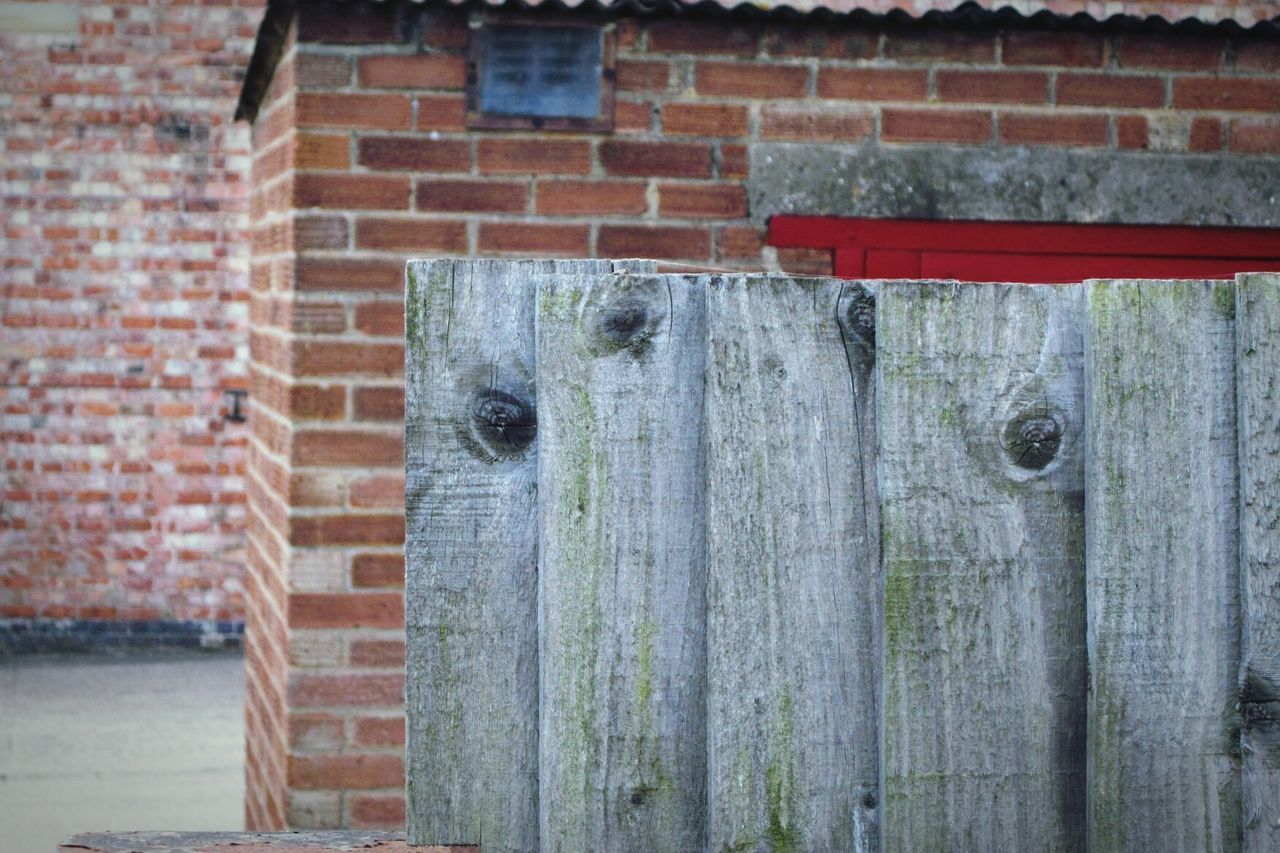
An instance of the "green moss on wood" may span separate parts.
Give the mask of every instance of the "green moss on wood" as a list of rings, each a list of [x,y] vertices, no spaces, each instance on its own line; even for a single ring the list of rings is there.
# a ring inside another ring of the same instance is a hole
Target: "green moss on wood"
[[[889,561],[886,554],[885,570],[884,620],[887,649],[891,655],[897,654],[901,648],[911,617],[910,610],[911,582],[903,563],[899,561]]]
[[[564,763],[560,807],[572,811],[561,824],[585,829],[588,803],[598,796],[592,774],[596,754],[602,746],[597,711],[597,667],[602,629],[599,601],[604,565],[602,546],[604,512],[599,508],[607,488],[604,453],[594,442],[597,415],[586,387],[575,385],[566,388],[569,404],[560,414],[563,443],[554,460],[562,486],[556,508],[564,543],[560,569],[562,600],[561,695],[567,703],[561,759]],[[575,847],[575,839],[563,839],[565,847]]]
[[[767,811],[767,821],[765,832],[769,847],[775,853],[797,853],[803,849],[802,836],[796,822],[797,816],[796,799],[794,739],[795,712],[790,691],[784,688],[779,701],[773,736],[771,761],[766,770],[765,787]]]
[[[1116,310],[1116,303],[1120,295],[1121,287],[1110,283],[1102,282],[1091,285],[1088,291],[1087,306],[1091,325],[1096,329],[1110,327],[1112,318]]]
[[[419,285],[416,265],[411,263],[406,266],[406,283],[405,322],[406,336],[411,346],[419,339],[418,313]]]
[[[641,708],[647,709],[652,693],[653,663],[652,659],[653,649],[653,639],[658,629],[657,625],[649,619],[641,620],[637,628],[636,646],[637,652],[636,703]]]
[[[1224,320],[1235,320],[1236,311],[1235,286],[1233,282],[1215,282],[1210,285],[1213,289],[1213,297],[1214,309]]]
[[[549,286],[540,288],[539,295],[538,311],[540,317],[550,319],[557,318],[561,321],[571,318],[577,318],[580,313],[579,309],[583,296],[582,292],[576,289]]]

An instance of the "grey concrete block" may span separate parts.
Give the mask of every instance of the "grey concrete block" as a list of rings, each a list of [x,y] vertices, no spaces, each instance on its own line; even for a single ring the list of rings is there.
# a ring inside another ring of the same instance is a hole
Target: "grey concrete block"
[[[1017,147],[895,146],[821,146],[795,143],[753,144],[748,189],[752,220],[761,223],[778,214],[957,220],[1273,227],[1280,226],[1280,158]]]

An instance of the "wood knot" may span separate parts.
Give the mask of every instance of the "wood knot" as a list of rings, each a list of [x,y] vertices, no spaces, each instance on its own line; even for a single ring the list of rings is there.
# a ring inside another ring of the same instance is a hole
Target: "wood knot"
[[[638,299],[627,298],[606,307],[599,312],[596,319],[596,335],[606,340],[617,347],[626,347],[646,329],[648,318],[648,310],[645,304]]]
[[[519,458],[534,441],[537,429],[536,408],[530,399],[493,387],[485,387],[475,391],[471,399],[462,437],[464,445],[474,454],[487,461]]]
[[[1246,727],[1252,730],[1280,728],[1280,692],[1271,680],[1250,669],[1246,674],[1240,689],[1240,708],[1241,716]]]
[[[1018,467],[1031,470],[1043,470],[1058,454],[1065,432],[1066,423],[1064,414],[1057,409],[1038,408],[1021,412],[1006,422],[1001,439],[1002,448],[1010,462]]]
[[[855,285],[846,295],[841,313],[840,321],[844,332],[850,342],[859,342],[874,351],[876,339],[876,303],[874,293],[860,285]]]
[[[583,327],[590,351],[597,355],[609,355],[626,351],[637,357],[647,354],[653,339],[667,318],[666,304],[669,296],[658,279],[621,276],[594,292],[589,297],[583,318]]]
[[[843,288],[837,305],[836,316],[850,369],[864,376],[868,375],[874,367],[876,356],[876,297],[874,291],[863,285],[851,284]]]
[[[770,354],[764,357],[760,362],[758,367],[759,375],[774,384],[781,384],[787,379],[788,373],[784,362],[775,355]]]

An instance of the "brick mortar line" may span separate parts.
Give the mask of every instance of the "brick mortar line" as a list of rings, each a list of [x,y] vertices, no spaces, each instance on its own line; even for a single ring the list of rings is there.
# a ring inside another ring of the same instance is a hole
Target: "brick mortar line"
[[[287,700],[287,690],[284,685],[277,683],[277,673],[288,667],[271,667],[271,659],[277,653],[270,648],[264,649],[261,639],[255,639],[252,644],[247,642],[249,626],[246,622],[246,686],[258,686],[258,695],[276,696]],[[280,653],[280,660],[287,664],[288,648],[283,648]]]
[[[264,606],[264,598],[269,600],[270,596],[259,596],[259,606],[263,608],[273,620],[273,624],[278,624],[288,631],[288,623],[287,614],[283,609],[283,602],[277,607],[274,602],[266,601]],[[288,672],[288,642],[282,650],[285,658],[284,672]],[[246,628],[246,634],[250,633],[250,627],[254,623],[249,619],[247,619],[248,613],[246,609],[246,620],[244,624]],[[260,667],[250,667],[250,669],[256,670]]]
[[[248,481],[254,481],[263,493],[281,499],[280,506],[287,511],[289,506],[287,494],[283,495],[279,494],[271,484],[257,475],[257,466],[248,465],[243,476]],[[263,457],[271,459],[273,455],[268,451],[261,449],[260,443],[251,438],[251,443]],[[275,534],[285,548],[291,547],[285,537],[273,530],[273,534]],[[291,468],[286,464],[278,466],[287,471]],[[251,498],[247,505],[252,506],[254,502]],[[246,487],[246,494],[248,497],[249,491]],[[264,525],[264,529],[273,529],[268,527]]]

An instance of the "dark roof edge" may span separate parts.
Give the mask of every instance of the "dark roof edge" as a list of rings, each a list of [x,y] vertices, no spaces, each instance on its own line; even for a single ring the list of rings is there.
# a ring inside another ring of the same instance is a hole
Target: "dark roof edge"
[[[235,108],[234,121],[246,120],[251,124],[255,121],[263,99],[282,55],[297,6],[297,0],[269,0],[258,30],[253,51]]]
[[[804,13],[786,6],[762,9],[747,0],[729,9],[714,0],[588,0],[572,7],[558,0],[530,4],[517,0],[496,3],[491,0],[344,0],[353,4],[368,2],[409,2],[415,5],[443,5],[475,9],[516,8],[523,11],[542,12],[590,13],[595,15],[729,17],[764,19],[829,21],[842,20],[869,26],[918,27],[966,29],[983,28],[1022,29],[1092,32],[1134,32],[1207,34],[1269,38],[1280,38],[1280,16],[1248,27],[1229,19],[1212,23],[1189,17],[1173,22],[1163,17],[1120,15],[1099,19],[1085,13],[1066,15],[1043,10],[1027,15],[1009,6],[990,10],[969,1],[950,11],[933,10],[917,16],[899,9],[883,13],[859,9],[844,13],[823,8]],[[278,63],[296,11],[306,0],[269,0],[236,106],[234,120],[254,121]]]

